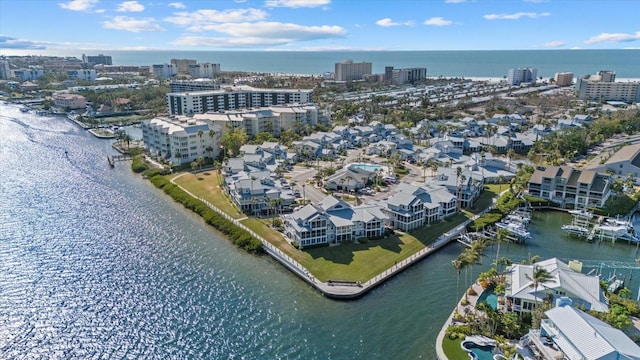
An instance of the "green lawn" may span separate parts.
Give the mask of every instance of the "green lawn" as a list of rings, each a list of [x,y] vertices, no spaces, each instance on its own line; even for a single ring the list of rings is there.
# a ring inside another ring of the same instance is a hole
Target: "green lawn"
[[[213,171],[198,173],[199,174],[186,173],[175,180],[175,183],[181,186],[193,194],[206,200],[232,217],[237,219],[246,216],[237,210],[237,208],[233,206],[224,193],[220,185],[220,179],[216,171],[212,170]]]
[[[468,360],[470,355],[466,352],[461,348],[462,339],[451,340],[449,337],[445,336],[442,344],[444,352],[448,359],[449,360]]]

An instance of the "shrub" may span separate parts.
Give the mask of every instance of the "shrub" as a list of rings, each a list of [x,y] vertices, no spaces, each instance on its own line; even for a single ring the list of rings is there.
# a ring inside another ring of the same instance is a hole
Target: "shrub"
[[[133,158],[131,166],[132,171],[136,173],[140,173],[144,171],[149,169],[149,165],[145,162],[142,156],[143,155],[138,155]]]
[[[469,288],[467,291],[467,295],[472,296],[478,295],[477,294],[476,292],[473,288]]]

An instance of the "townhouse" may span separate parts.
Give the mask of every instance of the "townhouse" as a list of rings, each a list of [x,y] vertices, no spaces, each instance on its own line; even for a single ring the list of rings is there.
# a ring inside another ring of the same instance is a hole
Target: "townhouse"
[[[540,166],[536,168],[528,183],[528,191],[529,195],[543,198],[559,204],[564,207],[582,208],[587,207],[603,207],[605,203],[611,194],[610,179],[609,175],[597,173],[595,170],[580,170],[566,165],[564,166]]]

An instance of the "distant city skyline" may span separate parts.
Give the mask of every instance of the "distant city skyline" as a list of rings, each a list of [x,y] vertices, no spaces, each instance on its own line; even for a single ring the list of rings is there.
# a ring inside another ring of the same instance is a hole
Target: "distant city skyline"
[[[523,50],[546,49],[640,49],[640,2],[632,0],[597,1],[537,0],[483,1],[479,0],[389,1],[303,0],[153,1],[69,0],[46,1],[42,0],[5,0],[0,2],[0,55],[40,54],[50,50],[70,49],[70,53],[95,50],[253,50],[276,51],[383,50]]]

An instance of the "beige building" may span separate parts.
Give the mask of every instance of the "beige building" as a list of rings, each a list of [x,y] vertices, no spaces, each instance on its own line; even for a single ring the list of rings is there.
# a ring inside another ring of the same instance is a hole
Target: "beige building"
[[[630,103],[640,101],[640,82],[615,82],[615,72],[611,71],[600,71],[596,75],[586,75],[579,78],[576,85],[579,100],[617,101],[621,101]]]
[[[346,60],[346,61],[335,64],[335,81],[346,81],[361,80],[365,77],[363,76],[372,74],[372,62],[365,62],[355,63],[351,60]]]
[[[85,97],[81,95],[77,94],[71,94],[65,93],[63,94],[54,94],[53,97],[54,104],[56,107],[74,109],[80,109],[85,108],[87,102]]]
[[[572,72],[564,72],[560,73],[555,73],[554,80],[556,85],[561,86],[569,86],[573,83],[573,79],[574,75]]]

